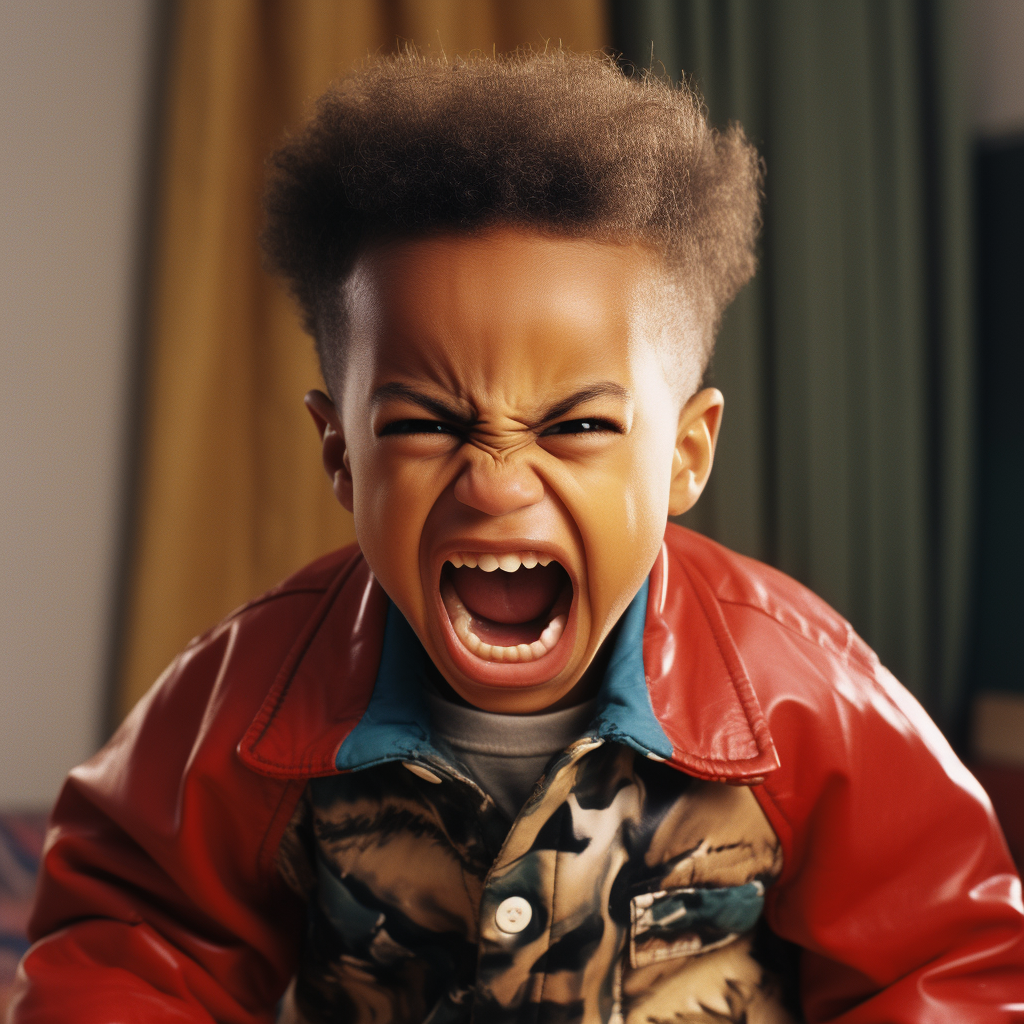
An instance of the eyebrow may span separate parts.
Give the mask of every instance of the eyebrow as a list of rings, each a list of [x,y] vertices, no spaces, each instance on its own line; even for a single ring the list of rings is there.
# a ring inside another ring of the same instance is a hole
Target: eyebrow
[[[557,419],[565,415],[577,406],[596,398],[605,397],[612,397],[627,403],[631,398],[629,391],[615,382],[607,381],[587,386],[578,390],[552,406],[542,416],[539,422],[544,423]]]
[[[471,427],[477,421],[474,412],[467,413],[451,406],[440,400],[428,396],[405,384],[393,381],[376,388],[371,397],[371,407],[375,407],[386,401],[394,399],[404,399],[422,407],[441,418],[467,428]]]
[[[422,407],[443,419],[468,429],[477,421],[474,413],[466,413],[400,382],[391,382],[376,388],[371,397],[371,406],[375,407],[383,402],[393,399],[404,399]],[[540,416],[538,423],[546,423],[564,416],[577,406],[596,398],[609,397],[628,402],[631,398],[630,392],[615,382],[605,381],[583,387],[551,406]]]

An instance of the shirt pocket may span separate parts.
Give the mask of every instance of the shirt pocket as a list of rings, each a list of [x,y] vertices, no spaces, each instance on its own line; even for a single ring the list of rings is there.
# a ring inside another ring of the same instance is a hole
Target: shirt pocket
[[[763,910],[764,900],[764,885],[755,881],[744,885],[719,888],[678,888],[640,894],[632,898],[630,906],[630,966],[638,969],[667,959],[693,955],[723,946],[754,927]]]

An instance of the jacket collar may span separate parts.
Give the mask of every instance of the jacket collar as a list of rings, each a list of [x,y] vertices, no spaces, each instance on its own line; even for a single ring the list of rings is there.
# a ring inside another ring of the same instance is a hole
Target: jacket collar
[[[388,607],[380,665],[365,713],[337,750],[335,761],[338,770],[358,770],[389,761],[414,761],[445,757],[432,743],[428,702],[425,695],[429,686],[427,656],[411,627],[393,604]],[[625,743],[644,755],[664,760],[671,756],[672,746],[653,711],[646,684],[641,653],[648,586],[646,581],[625,612],[597,701],[597,710],[585,736]]]
[[[423,688],[426,655],[407,622],[388,600],[361,558],[340,573],[286,660],[253,723],[238,746],[242,761],[258,772],[280,778],[302,778],[353,770],[390,760],[413,760],[437,754],[431,742]],[[600,693],[591,735],[625,744],[645,755],[704,779],[754,783],[779,764],[764,718],[717,599],[708,581],[665,543],[647,582],[627,609]]]

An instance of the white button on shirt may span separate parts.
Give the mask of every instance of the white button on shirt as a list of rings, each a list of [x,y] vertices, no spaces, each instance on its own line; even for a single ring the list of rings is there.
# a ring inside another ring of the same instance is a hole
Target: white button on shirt
[[[407,768],[411,773],[428,782],[439,785],[442,781],[441,777],[436,774],[425,767],[412,762],[402,762],[403,766]]]
[[[518,933],[527,927],[532,917],[532,908],[529,902],[522,897],[514,896],[507,898],[500,903],[495,914],[495,922],[500,931],[510,934]]]

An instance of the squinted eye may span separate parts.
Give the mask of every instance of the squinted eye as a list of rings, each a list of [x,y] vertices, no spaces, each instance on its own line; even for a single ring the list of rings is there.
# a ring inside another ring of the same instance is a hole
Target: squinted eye
[[[450,425],[441,421],[420,419],[406,419],[387,424],[380,432],[380,436],[393,435],[426,434],[458,435],[459,431]]]
[[[621,428],[617,425],[606,420],[590,418],[560,422],[544,430],[541,436],[547,436],[571,434],[590,434],[602,432],[622,433]]]

